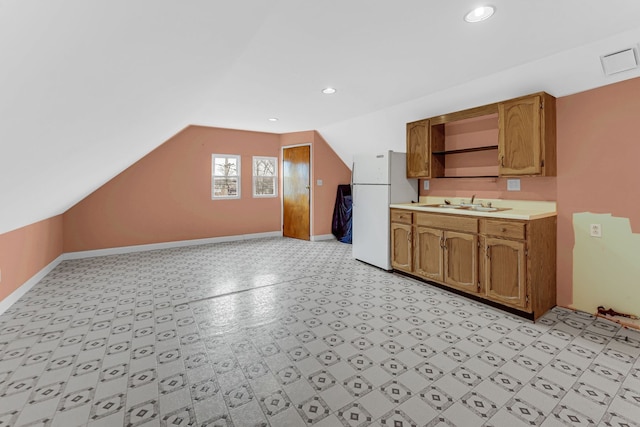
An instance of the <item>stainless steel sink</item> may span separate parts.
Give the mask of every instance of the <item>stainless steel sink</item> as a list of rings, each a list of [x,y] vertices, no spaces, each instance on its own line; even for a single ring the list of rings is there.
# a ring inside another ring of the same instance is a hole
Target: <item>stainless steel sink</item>
[[[462,209],[465,207],[464,206],[452,204],[421,204],[417,206],[436,208],[456,209]]]
[[[471,210],[483,212],[495,212],[501,210],[501,208],[492,207],[474,206],[467,209]],[[502,210],[505,210],[503,207]]]
[[[461,205],[445,204],[441,204],[436,206],[440,208],[457,209],[463,208],[465,207]]]
[[[482,212],[494,212],[510,210],[511,208],[488,207],[481,206],[475,206],[477,207],[472,207],[468,209],[471,210]]]
[[[450,209],[461,209],[474,211],[481,212],[495,212],[509,210],[512,208],[487,207],[480,205],[476,204],[472,205],[468,204],[459,205],[451,204],[420,204],[419,206],[435,208]]]

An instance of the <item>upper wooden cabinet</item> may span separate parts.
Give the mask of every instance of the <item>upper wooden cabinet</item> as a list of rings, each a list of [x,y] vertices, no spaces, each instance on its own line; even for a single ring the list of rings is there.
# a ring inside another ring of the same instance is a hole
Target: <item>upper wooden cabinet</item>
[[[430,177],[430,165],[429,122],[428,120],[421,120],[419,121],[407,124],[406,135],[406,150],[407,154],[406,171],[408,178]]]
[[[541,92],[527,96],[421,120],[407,124],[407,178],[476,177],[521,176],[556,176],[556,116],[555,98],[548,94]]]
[[[544,176],[556,176],[556,165],[555,98],[545,93],[541,93],[504,102],[498,103],[499,131],[498,151],[499,157],[499,176],[535,175]]]

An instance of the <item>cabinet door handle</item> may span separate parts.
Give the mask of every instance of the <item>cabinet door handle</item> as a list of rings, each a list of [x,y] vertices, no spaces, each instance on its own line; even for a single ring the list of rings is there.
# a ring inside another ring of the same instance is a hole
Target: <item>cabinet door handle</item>
[[[412,232],[410,232],[407,234],[408,238],[408,242],[411,242],[412,240]]]
[[[487,258],[489,259],[491,258],[490,253],[490,248],[489,246],[485,246],[485,253]]]
[[[502,155],[500,161],[502,167],[504,167],[504,155]]]

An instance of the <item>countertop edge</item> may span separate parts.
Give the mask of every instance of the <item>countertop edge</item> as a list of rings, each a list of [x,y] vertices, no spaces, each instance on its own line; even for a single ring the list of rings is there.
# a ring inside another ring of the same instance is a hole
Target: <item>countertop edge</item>
[[[492,212],[481,212],[464,209],[450,209],[444,210],[441,208],[428,207],[410,203],[404,204],[390,204],[390,208],[395,209],[401,209],[449,215],[458,215],[491,218],[527,220],[531,220],[557,216],[557,211],[531,211],[527,212],[522,209],[516,209],[504,211]]]

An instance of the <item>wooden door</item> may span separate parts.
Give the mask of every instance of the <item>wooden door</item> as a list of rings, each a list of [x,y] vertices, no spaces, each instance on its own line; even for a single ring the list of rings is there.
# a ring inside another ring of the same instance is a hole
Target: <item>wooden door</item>
[[[298,146],[300,147],[285,148],[283,151],[283,236],[306,240],[310,239],[310,146]]]
[[[498,105],[499,115],[499,175],[540,175],[542,170],[541,157],[542,150],[541,137],[541,97],[537,95],[526,98],[503,102]]]
[[[430,156],[429,143],[429,120],[422,120],[420,121],[407,124],[407,133],[406,137],[407,153],[406,173],[408,178],[423,178],[430,177],[429,170],[429,160]]]
[[[526,278],[526,263],[525,242],[487,237],[485,241],[485,271],[486,277],[485,282],[486,296],[494,301],[517,308],[523,309],[527,307]]]
[[[443,281],[444,276],[443,271],[443,231],[425,227],[416,227],[415,235],[414,254],[414,270],[417,275],[429,280]]]
[[[413,247],[412,236],[412,226],[407,224],[395,223],[391,223],[391,263],[393,268],[407,272],[412,272],[412,251]]]
[[[444,234],[444,283],[469,292],[477,293],[479,289],[479,285],[477,277],[478,268],[477,270],[478,239],[477,235],[447,231]]]

